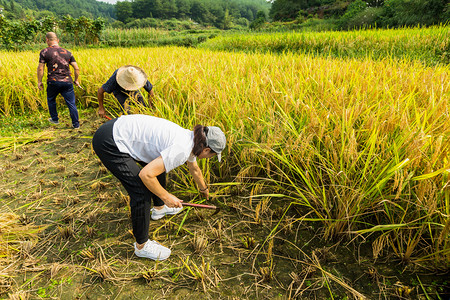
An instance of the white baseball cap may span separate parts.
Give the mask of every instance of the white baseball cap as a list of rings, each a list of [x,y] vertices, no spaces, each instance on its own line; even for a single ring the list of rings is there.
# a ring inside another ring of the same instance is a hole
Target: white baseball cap
[[[221,129],[217,127],[213,126],[208,126],[208,131],[206,135],[206,141],[207,147],[211,148],[217,155],[219,162],[221,161],[221,153],[225,147],[226,145],[226,139],[225,135]]]

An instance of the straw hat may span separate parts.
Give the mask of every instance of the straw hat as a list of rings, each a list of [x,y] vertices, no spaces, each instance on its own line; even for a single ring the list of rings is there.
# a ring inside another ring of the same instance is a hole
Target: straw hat
[[[139,67],[130,65],[126,65],[119,68],[117,72],[116,79],[118,84],[124,89],[128,91],[133,91],[138,90],[144,86],[147,81],[147,76],[143,70]]]

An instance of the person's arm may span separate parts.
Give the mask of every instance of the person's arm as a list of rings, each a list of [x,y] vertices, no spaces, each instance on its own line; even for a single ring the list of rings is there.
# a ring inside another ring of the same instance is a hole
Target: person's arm
[[[43,85],[42,81],[44,74],[44,68],[45,64],[43,63],[39,63],[37,70],[38,87],[39,90],[43,90]]]
[[[79,68],[76,62],[72,62],[69,64],[71,64],[74,70],[74,84],[79,87],[81,88],[81,87],[78,80],[80,72]]]
[[[106,116],[106,113],[103,105],[104,95],[105,91],[104,91],[103,87],[100,87],[97,92],[97,97],[99,108],[98,107],[98,112],[99,116],[104,117]]]
[[[182,207],[181,200],[175,196],[171,194],[165,189],[162,187],[157,178],[157,176],[165,172],[165,168],[162,157],[160,156],[146,165],[140,172],[139,175],[140,178],[144,184],[151,192],[157,196],[169,207]]]
[[[117,70],[115,70],[111,77],[97,90],[97,98],[99,107],[98,112],[99,116],[103,117],[107,116],[104,108],[104,94],[106,93],[110,94],[111,93],[115,94],[114,93],[119,90],[119,87],[117,83],[116,78]]]
[[[147,91],[148,95],[148,107],[153,108],[154,108],[154,106],[153,102],[155,95],[154,97],[153,86],[147,79],[146,85],[145,83],[144,88]]]
[[[148,103],[150,108],[154,108],[153,99],[154,101],[154,97],[153,88],[152,91],[151,89],[149,93],[148,91]]]
[[[193,177],[194,181],[196,182],[199,189],[199,190],[208,201],[209,199],[209,191],[208,187],[205,182],[201,171],[196,161],[192,162],[187,161],[187,163],[189,171]]]

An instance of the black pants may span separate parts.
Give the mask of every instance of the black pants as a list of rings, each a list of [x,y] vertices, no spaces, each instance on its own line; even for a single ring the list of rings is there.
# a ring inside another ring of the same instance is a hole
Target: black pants
[[[142,244],[148,240],[150,216],[151,198],[155,206],[161,206],[165,203],[147,188],[139,177],[139,173],[141,169],[137,164],[138,162],[142,167],[147,164],[135,161],[130,155],[119,151],[113,138],[113,126],[117,119],[114,119],[102,125],[96,132],[93,137],[92,144],[94,150],[104,165],[115,177],[119,179],[127,191],[130,197],[131,217],[132,221],[133,233],[137,243]],[[157,177],[158,180],[162,187],[165,188],[166,182],[166,173],[164,172]]]

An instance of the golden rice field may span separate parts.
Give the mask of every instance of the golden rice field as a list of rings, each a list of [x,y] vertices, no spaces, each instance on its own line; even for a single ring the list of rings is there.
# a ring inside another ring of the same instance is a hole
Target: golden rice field
[[[212,163],[206,179],[219,186],[222,181],[239,185],[239,196],[252,201],[287,205],[289,211],[295,211],[294,223],[314,224],[320,227],[320,234],[327,240],[343,239],[347,241],[370,240],[374,260],[387,257],[420,267],[447,272],[450,266],[450,69],[448,65],[429,67],[412,60],[401,61],[388,58],[379,60],[330,58],[286,53],[281,55],[233,53],[173,47],[125,49],[121,48],[78,50],[73,52],[81,70],[81,84],[86,91],[78,90],[79,105],[83,107],[96,106],[96,90],[120,65],[133,64],[146,69],[157,96],[156,108],[152,111],[142,111],[169,119],[187,128],[199,123],[220,126],[226,132],[228,143],[222,164]],[[46,109],[46,94],[37,90],[36,75],[38,52],[7,53],[2,51],[0,58],[0,109],[3,115],[19,115],[26,111]],[[110,96],[107,100],[107,111],[115,117],[117,108]],[[276,222],[263,244],[280,232]],[[180,173],[180,185],[189,187],[188,178]],[[7,147],[8,138],[0,140],[0,150]]]
[[[380,59],[389,57],[416,60],[428,65],[445,64],[450,63],[450,29],[448,25],[423,28],[419,27],[414,28],[357,30],[341,32],[337,31],[310,32],[306,31],[302,32],[256,33],[237,33],[219,36],[200,45],[202,48],[228,51],[285,52],[303,53],[318,56],[349,57]]]

